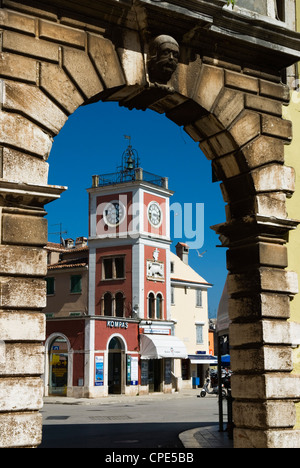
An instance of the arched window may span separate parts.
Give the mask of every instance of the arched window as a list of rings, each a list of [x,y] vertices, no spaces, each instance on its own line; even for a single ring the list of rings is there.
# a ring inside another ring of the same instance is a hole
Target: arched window
[[[113,316],[113,312],[112,303],[113,305],[112,297],[111,293],[108,292],[104,294],[103,303],[103,315],[108,316]]]
[[[156,319],[162,319],[163,305],[163,298],[161,293],[158,293],[156,297]]]
[[[109,345],[109,350],[123,350],[124,348],[124,347],[121,341],[118,337],[114,337],[110,340]]]
[[[122,292],[118,292],[115,297],[115,313],[116,317],[123,317],[124,315],[124,297]]]
[[[151,291],[148,296],[148,318],[153,319],[155,318],[155,298],[153,293]]]

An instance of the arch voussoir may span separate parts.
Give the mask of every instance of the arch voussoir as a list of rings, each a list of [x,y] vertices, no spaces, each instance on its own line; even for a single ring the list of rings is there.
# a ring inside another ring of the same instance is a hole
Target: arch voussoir
[[[88,33],[87,37],[88,43],[88,53],[96,69],[104,84],[105,88],[109,90],[120,87],[125,86],[126,82],[120,60],[116,51],[115,47],[111,41],[99,35]]]
[[[102,92],[104,88],[98,75],[91,61],[85,51],[78,50],[74,48],[64,47],[62,51],[62,67],[66,72],[86,101]]]
[[[38,81],[40,89],[62,108],[67,115],[71,115],[79,106],[83,104],[84,99],[65,72],[59,65],[45,62],[40,62],[39,79]]]
[[[0,144],[4,146],[8,146],[25,152],[39,156],[45,159],[49,156],[52,145],[52,139],[50,135],[44,131],[41,127],[19,114],[0,111],[0,125],[2,130],[0,137]]]
[[[52,135],[56,135],[63,126],[67,119],[66,114],[51,101],[37,86],[5,80],[2,82],[3,88],[3,110],[10,112],[15,112],[24,116],[28,119],[36,123]]]

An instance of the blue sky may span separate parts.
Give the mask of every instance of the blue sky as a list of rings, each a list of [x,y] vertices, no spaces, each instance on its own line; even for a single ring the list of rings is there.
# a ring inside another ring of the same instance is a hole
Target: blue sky
[[[92,175],[115,172],[116,168],[121,165],[122,155],[128,144],[123,135],[130,135],[132,146],[138,152],[141,167],[146,171],[169,178],[169,189],[175,192],[169,203],[191,204],[194,216],[192,228],[196,229],[196,204],[204,203],[204,243],[202,247],[190,250],[189,263],[201,276],[214,285],[209,291],[209,315],[215,317],[226,277],[226,250],[215,245],[220,245],[218,237],[209,227],[225,221],[224,203],[218,183],[212,183],[211,164],[205,157],[195,142],[179,127],[164,116],[151,111],[130,111],[114,103],[99,103],[80,108],[70,117],[55,140],[49,159],[49,184],[67,186],[68,190],[62,194],[60,199],[46,206],[49,232],[49,241],[59,242],[59,235],[50,234],[59,231],[61,222],[63,231],[67,231],[64,237],[88,236],[88,195],[86,189],[90,187],[92,182]],[[170,249],[175,253],[175,246],[180,240],[189,244],[190,239],[184,237],[174,239]],[[197,250],[201,253],[206,251],[203,257],[199,257]],[[174,229],[171,223],[171,236]]]

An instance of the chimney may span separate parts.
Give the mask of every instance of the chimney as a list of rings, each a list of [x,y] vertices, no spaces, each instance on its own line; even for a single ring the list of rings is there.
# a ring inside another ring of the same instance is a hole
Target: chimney
[[[179,242],[176,246],[176,253],[179,258],[186,264],[188,265],[189,247],[187,244]]]
[[[74,247],[74,240],[70,238],[66,239],[65,240],[65,247],[68,249],[70,249]]]
[[[77,237],[75,243],[75,248],[79,248],[86,247],[87,245],[87,238],[82,236],[83,237]]]

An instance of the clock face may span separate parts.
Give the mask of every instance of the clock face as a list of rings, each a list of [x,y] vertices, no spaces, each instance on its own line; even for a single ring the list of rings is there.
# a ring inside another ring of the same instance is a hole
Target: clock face
[[[151,202],[148,207],[148,218],[151,224],[155,227],[159,227],[162,221],[162,213],[159,204],[155,202]]]
[[[113,201],[113,202],[108,203],[104,209],[103,215],[104,217],[104,221],[110,226],[115,226],[121,223],[123,220],[125,216],[125,208],[123,204],[117,201]]]

